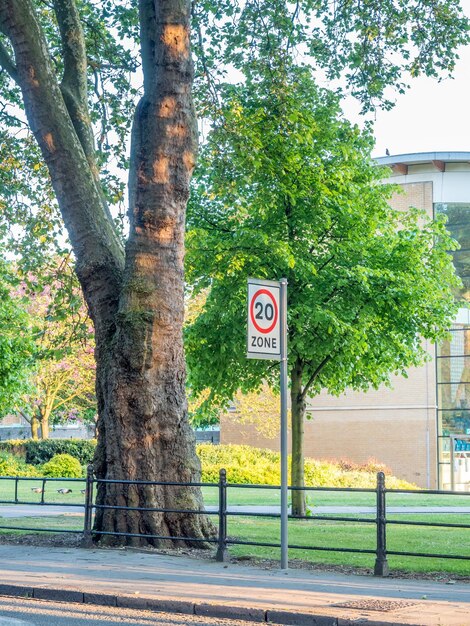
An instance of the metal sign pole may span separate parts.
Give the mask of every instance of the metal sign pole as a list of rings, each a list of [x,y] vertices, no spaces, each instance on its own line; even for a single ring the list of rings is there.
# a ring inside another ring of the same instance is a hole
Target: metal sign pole
[[[280,282],[281,286],[280,299],[280,321],[281,325],[280,332],[280,385],[281,417],[280,449],[281,457],[281,569],[284,570],[288,568],[288,431],[287,408],[288,407],[287,396],[288,391],[287,382],[287,279],[283,278]]]

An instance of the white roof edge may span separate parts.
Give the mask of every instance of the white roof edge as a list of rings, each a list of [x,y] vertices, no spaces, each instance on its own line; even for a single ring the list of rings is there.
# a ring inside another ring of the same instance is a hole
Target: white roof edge
[[[420,153],[414,153],[386,156],[373,159],[380,165],[390,165],[399,164],[410,165],[424,163],[431,163],[432,161],[453,162],[470,162],[470,152],[424,152]]]

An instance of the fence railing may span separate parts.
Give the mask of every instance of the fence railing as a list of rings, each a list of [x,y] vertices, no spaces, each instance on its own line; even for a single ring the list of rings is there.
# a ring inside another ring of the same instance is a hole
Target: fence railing
[[[82,545],[91,547],[93,538],[106,535],[164,540],[184,540],[192,543],[205,542],[217,544],[216,560],[221,561],[229,560],[229,547],[238,545],[280,548],[280,543],[267,541],[253,541],[228,535],[228,518],[239,516],[250,518],[280,518],[280,511],[261,512],[248,507],[243,510],[230,510],[228,506],[228,494],[231,489],[280,490],[280,486],[276,486],[228,483],[225,469],[220,470],[219,481],[212,483],[193,483],[99,479],[95,477],[90,465],[85,481],[84,500],[80,503],[47,501],[45,495],[47,482],[74,483],[84,483],[83,479],[10,477],[0,477],[0,481],[15,481],[14,498],[10,500],[0,500],[0,504],[76,507],[83,508],[84,514],[83,527],[78,529],[60,529],[60,532],[81,534],[83,538]],[[289,487],[289,491],[366,493],[375,495],[374,517],[363,517],[350,514],[329,514],[289,515],[289,520],[325,521],[372,524],[376,527],[375,548],[358,548],[335,546],[289,544],[289,549],[298,550],[366,554],[375,555],[374,574],[378,576],[387,576],[389,572],[388,556],[466,560],[470,562],[470,555],[394,550],[387,549],[387,528],[391,525],[462,529],[465,533],[470,527],[469,523],[452,523],[405,519],[389,519],[387,508],[387,494],[401,494],[451,496],[470,496],[470,492],[462,492],[435,490],[386,489],[384,473],[378,472],[376,488],[301,487]],[[106,509],[120,511],[143,511],[161,513],[177,513],[216,516],[218,523],[217,537],[206,539],[194,537],[108,531],[93,529],[93,512]],[[94,487],[101,484],[112,484],[165,487],[212,487],[218,491],[218,505],[212,510],[193,510],[97,504],[93,502]],[[18,485],[23,481],[39,481],[42,486],[34,490],[41,494],[40,501],[21,500],[18,496]],[[11,530],[49,532],[58,532],[58,528],[13,526],[0,525],[0,530]]]

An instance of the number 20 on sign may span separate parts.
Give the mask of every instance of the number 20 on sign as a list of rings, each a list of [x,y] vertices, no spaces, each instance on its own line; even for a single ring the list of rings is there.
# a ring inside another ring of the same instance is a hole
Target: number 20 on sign
[[[259,280],[249,278],[248,283],[248,305],[247,320],[248,324],[247,343],[247,358],[279,360],[281,356],[280,335],[280,297],[281,287],[278,281]]]

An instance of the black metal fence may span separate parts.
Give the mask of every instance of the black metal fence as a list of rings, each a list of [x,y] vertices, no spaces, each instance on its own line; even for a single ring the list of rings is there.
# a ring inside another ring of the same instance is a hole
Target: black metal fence
[[[196,544],[200,542],[210,542],[217,545],[216,560],[225,562],[229,557],[229,546],[234,545],[279,548],[281,543],[252,541],[230,536],[227,530],[227,521],[230,516],[239,516],[257,518],[280,518],[280,512],[257,512],[249,509],[235,511],[228,508],[228,491],[234,489],[280,490],[279,486],[240,484],[231,484],[227,482],[226,471],[221,469],[218,483],[192,483],[96,479],[90,466],[86,477],[83,503],[59,502],[47,501],[45,497],[46,483],[57,481],[64,483],[84,483],[83,479],[2,477],[0,481],[15,481],[13,500],[0,500],[0,504],[13,504],[51,506],[82,507],[84,511],[83,527],[75,530],[60,530],[60,532],[77,533],[83,536],[83,546],[90,546],[94,537],[106,535],[164,540],[184,540]],[[289,544],[289,549],[366,554],[375,555],[374,574],[378,576],[385,576],[389,575],[388,555],[399,556],[464,560],[470,562],[470,556],[460,554],[436,553],[391,550],[387,550],[387,527],[391,525],[401,525],[427,527],[460,529],[464,532],[470,528],[470,523],[449,523],[434,521],[422,521],[406,519],[390,519],[387,514],[387,494],[400,494],[452,496],[470,496],[470,492],[424,490],[386,489],[384,473],[378,472],[376,488],[289,487],[290,491],[366,493],[375,494],[375,517],[359,517],[352,515],[322,515],[288,516],[293,520],[326,521],[373,524],[376,528],[375,549]],[[197,537],[183,537],[107,531],[100,531],[93,529],[93,512],[99,509],[107,509],[131,511],[144,511],[160,513],[177,513],[216,516],[218,520],[218,534],[216,538],[204,539]],[[95,504],[93,496],[95,484],[112,484],[174,487],[212,487],[218,490],[218,506],[208,511],[118,506]],[[41,494],[40,502],[21,500],[18,496],[18,485],[23,481],[41,481],[42,486],[34,490]],[[19,526],[0,525],[1,530],[57,532],[57,529],[44,527],[30,528]]]

